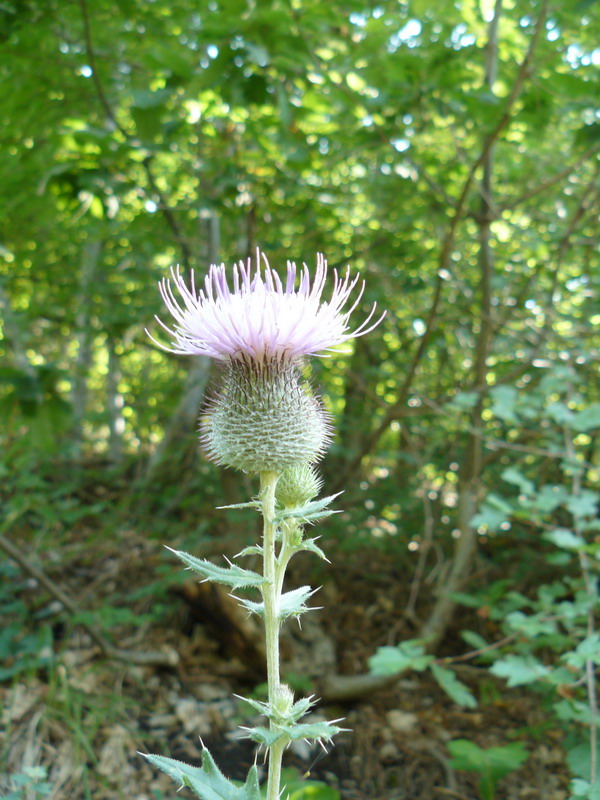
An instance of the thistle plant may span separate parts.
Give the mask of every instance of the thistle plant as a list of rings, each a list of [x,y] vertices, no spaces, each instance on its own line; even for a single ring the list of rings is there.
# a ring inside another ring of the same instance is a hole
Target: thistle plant
[[[305,357],[320,355],[377,327],[383,315],[374,321],[376,303],[360,326],[349,330],[349,319],[363,295],[364,283],[348,269],[342,278],[335,270],[330,301],[321,300],[327,277],[327,263],[321,254],[312,280],[307,266],[288,262],[285,284],[258,250],[255,264],[241,262],[233,268],[233,291],[224,265],[211,266],[202,289],[196,290],[193,273],[188,286],[177,269],[159,283],[160,294],[174,321],[171,327],[155,318],[172,339],[167,346],[151,337],[160,348],[175,354],[210,356],[223,365],[218,384],[200,417],[201,437],[206,454],[218,464],[260,477],[258,498],[232,507],[257,510],[263,517],[262,542],[244,549],[236,558],[257,554],[262,560],[262,574],[230,562],[224,567],[177,550],[171,550],[187,567],[202,577],[230,587],[235,592],[250,589],[258,592],[258,600],[236,597],[247,612],[259,615],[264,623],[268,693],[267,701],[245,700],[267,720],[266,724],[244,729],[247,735],[268,753],[267,800],[280,800],[282,754],[292,741],[302,739],[327,744],[340,729],[337,721],[305,723],[299,721],[314,704],[314,697],[297,699],[280,677],[279,634],[283,622],[290,617],[298,619],[311,608],[307,605],[315,591],[309,585],[284,592],[285,571],[293,555],[306,550],[328,560],[314,538],[306,538],[305,527],[335,512],[328,508],[336,495],[317,499],[322,484],[314,466],[329,445],[332,430],[329,416],[303,376],[302,369]],[[162,756],[146,755],[147,759],[205,800],[260,800],[257,766],[251,767],[244,785],[238,788],[221,774],[207,748],[203,748],[201,769]]]

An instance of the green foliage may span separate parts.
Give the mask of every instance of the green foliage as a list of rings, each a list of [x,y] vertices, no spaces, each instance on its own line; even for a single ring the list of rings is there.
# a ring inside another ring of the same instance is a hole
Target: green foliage
[[[597,725],[587,704],[594,702],[585,695],[590,691],[588,678],[599,664],[600,638],[594,627],[594,618],[598,600],[597,580],[599,549],[595,540],[599,495],[583,483],[586,439],[580,437],[582,429],[590,430],[597,424],[596,403],[584,407],[579,390],[580,378],[572,369],[547,372],[535,393],[513,395],[514,414],[527,416],[544,430],[545,446],[549,451],[561,441],[563,448],[551,482],[539,482],[528,463],[503,470],[502,479],[519,490],[519,496],[500,500],[511,523],[517,525],[525,523],[540,528],[542,540],[551,548],[545,552],[547,564],[561,568],[560,574],[546,583],[538,583],[534,596],[526,597],[509,591],[496,597],[493,612],[511,638],[516,637],[516,642],[495,655],[491,673],[506,680],[509,687],[528,686],[544,696],[568,734],[576,741],[568,750],[568,762],[572,773],[583,780],[593,774],[589,740],[583,727],[573,729],[572,722],[582,726]],[[481,510],[472,523],[482,524]],[[576,788],[586,796],[583,783]],[[566,690],[569,700],[561,699]]]
[[[282,796],[283,800],[340,800],[340,794],[334,789],[319,781],[309,780],[299,777],[295,769],[282,769],[282,785],[284,788]]]
[[[424,646],[416,640],[402,642],[397,647],[386,646],[378,648],[377,652],[369,658],[369,666],[372,673],[376,675],[392,675],[408,669],[422,671],[428,667],[433,660],[432,656],[426,655]]]
[[[198,457],[194,426],[199,394],[184,424],[189,366],[151,348],[142,330],[159,310],[155,284],[173,262],[196,270],[197,286],[209,261],[243,258],[259,242],[280,267],[288,257],[311,264],[314,250],[321,247],[339,270],[348,262],[368,276],[364,307],[376,300],[389,314],[374,335],[356,341],[349,359],[334,353],[312,366],[313,380],[326,399],[340,433],[324,465],[328,485],[345,482],[348,511],[328,517],[327,531],[339,551],[393,554],[401,581],[412,582],[420,555],[429,571],[428,529],[440,562],[452,558],[463,511],[483,497],[470,522],[478,529],[481,571],[447,598],[468,608],[468,646],[493,646],[494,632],[477,625],[485,619],[511,641],[478,657],[513,684],[538,693],[566,730],[581,732],[590,721],[581,671],[594,660],[595,639],[586,628],[596,597],[586,590],[582,561],[594,586],[598,570],[599,284],[596,183],[598,71],[594,62],[600,27],[592,2],[569,0],[551,7],[513,109],[505,109],[536,24],[537,5],[520,0],[500,18],[496,84],[484,85],[489,23],[483,6],[442,2],[433,16],[427,3],[373,5],[305,0],[299,4],[223,2],[100,0],[88,4],[90,41],[86,40],[80,4],[27,0],[1,4],[0,78],[6,87],[0,143],[0,414],[0,501],[24,542],[45,555],[62,554],[65,536],[89,536],[91,558],[99,541],[132,523],[159,539],[189,530],[190,541],[213,530],[212,508],[221,496],[221,473]],[[0,589],[11,622],[0,641],[7,669],[38,669],[51,642],[45,620],[25,626],[26,609],[9,586]],[[490,273],[483,279],[481,235],[486,226],[480,156],[505,113],[507,122],[494,143],[491,171]],[[430,660],[415,647],[380,649],[372,666],[382,674],[429,667]],[[111,605],[98,617],[105,628],[151,620]],[[152,481],[148,465],[165,433],[171,445]],[[573,797],[593,797],[584,773],[572,786]],[[379,564],[364,558],[365,579],[380,580]],[[147,589],[166,595],[168,580],[150,578]],[[460,698],[463,690],[443,671],[446,690]],[[430,605],[416,597],[418,619]],[[118,509],[111,498],[132,494]],[[302,546],[323,555],[313,539]]]
[[[469,708],[475,708],[477,705],[477,700],[466,686],[460,682],[453,671],[431,663],[430,667],[432,674],[441,687],[452,700],[459,706]]]
[[[450,764],[455,769],[475,772],[480,775],[479,791],[483,800],[493,800],[496,796],[496,785],[499,780],[522,765],[528,756],[525,746],[519,742],[491,748],[480,748],[476,743],[463,739],[458,739],[448,743],[448,749],[452,756]]]
[[[452,670],[435,663],[433,656],[427,655],[424,646],[416,640],[408,640],[395,647],[386,646],[378,648],[375,654],[369,658],[370,672],[375,675],[394,675],[409,670],[420,672],[429,669],[439,685],[456,704],[463,707],[473,708],[477,706],[477,701],[468,688],[460,681]]]
[[[0,563],[0,620],[3,624],[0,630],[0,682],[9,681],[20,675],[28,675],[53,664],[53,638],[51,628],[43,622],[31,632],[29,624],[30,610],[20,597],[20,593],[25,587],[19,571],[9,563]]]
[[[30,767],[25,769],[20,773],[10,775],[8,779],[11,787],[6,795],[3,796],[3,800],[27,800],[30,798],[39,798],[48,796],[52,791],[52,787],[50,783],[45,780],[46,776],[46,770],[42,767]]]
[[[571,795],[568,800],[600,800],[600,787],[597,783],[593,785],[588,782],[590,781],[579,779],[574,779],[570,785]]]

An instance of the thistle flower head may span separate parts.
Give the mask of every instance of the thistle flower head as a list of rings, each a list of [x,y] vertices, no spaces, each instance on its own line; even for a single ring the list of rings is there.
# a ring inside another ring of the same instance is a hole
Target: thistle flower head
[[[327,273],[327,262],[321,253],[317,257],[317,267],[312,282],[306,263],[299,271],[293,262],[287,262],[286,284],[269,265],[265,255],[258,250],[254,270],[250,259],[245,263],[240,261],[233,269],[233,291],[229,285],[225,265],[212,265],[201,289],[196,289],[192,272],[189,287],[177,269],[171,269],[172,280],[165,278],[159,284],[160,292],[167,308],[174,320],[172,328],[156,318],[159,323],[172,338],[171,346],[165,346],[148,334],[162,350],[185,355],[202,355],[225,361],[231,360],[259,363],[290,361],[298,357],[321,354],[342,343],[367,333],[379,324],[383,316],[372,322],[376,309],[375,303],[367,317],[355,330],[349,330],[349,318],[362,296],[364,286],[358,275],[351,277],[349,267],[342,279],[334,269],[333,291],[328,302],[322,300]],[[354,292],[354,303],[344,310]]]

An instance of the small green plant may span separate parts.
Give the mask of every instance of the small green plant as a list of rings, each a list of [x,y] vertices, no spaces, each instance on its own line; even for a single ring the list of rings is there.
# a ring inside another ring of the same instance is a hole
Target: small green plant
[[[463,739],[458,739],[448,743],[448,749],[452,756],[450,764],[454,769],[478,773],[480,777],[479,789],[482,800],[493,800],[496,796],[496,785],[499,780],[522,765],[528,756],[525,746],[519,742],[511,743],[506,745],[483,749],[473,742]]]
[[[340,800],[340,794],[334,789],[321,781],[307,780],[293,768],[287,768],[282,770],[282,784],[286,787],[281,800]]]
[[[14,774],[9,776],[8,781],[9,789],[8,794],[3,795],[3,800],[22,800],[47,796],[52,790],[51,784],[45,781],[46,775],[46,771],[44,767],[37,766],[24,768],[22,773]]]
[[[500,477],[511,490],[487,495],[472,523],[493,539],[509,529],[535,531],[541,566],[550,577],[529,595],[503,588],[490,607],[490,617],[498,620],[505,635],[504,646],[495,650],[491,674],[504,679],[509,687],[529,686],[554,713],[555,722],[565,730],[565,748],[571,773],[573,798],[599,798],[599,719],[595,687],[597,667],[600,662],[600,635],[596,626],[600,564],[598,470],[589,460],[590,446],[600,427],[600,402],[584,406],[580,375],[570,365],[550,369],[533,391],[504,393],[501,415],[496,407],[496,416],[534,425],[544,432],[543,453],[552,457],[552,467],[541,470],[532,456],[504,469]],[[488,646],[488,657],[494,649]]]
[[[0,682],[12,680],[20,674],[33,672],[42,667],[50,665],[53,657],[51,628],[47,625],[42,624],[35,631],[29,632],[29,619],[31,615],[27,605],[19,598],[19,593],[23,586],[20,570],[9,562],[4,562],[0,567]]]
[[[418,640],[407,640],[396,646],[381,646],[373,656],[369,658],[369,667],[372,674],[381,676],[398,674],[406,670],[410,670],[419,672],[429,669],[436,682],[457,705],[468,708],[473,708],[477,707],[477,701],[466,685],[459,681],[454,671],[437,663],[434,657],[426,653],[424,644]]]

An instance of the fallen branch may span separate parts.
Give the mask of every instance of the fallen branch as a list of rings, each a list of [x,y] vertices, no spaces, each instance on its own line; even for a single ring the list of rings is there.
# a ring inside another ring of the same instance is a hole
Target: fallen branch
[[[391,675],[373,675],[369,674],[349,675],[328,675],[318,683],[316,694],[321,703],[329,703],[348,702],[364,698],[374,693],[394,686],[405,673],[401,672]]]

